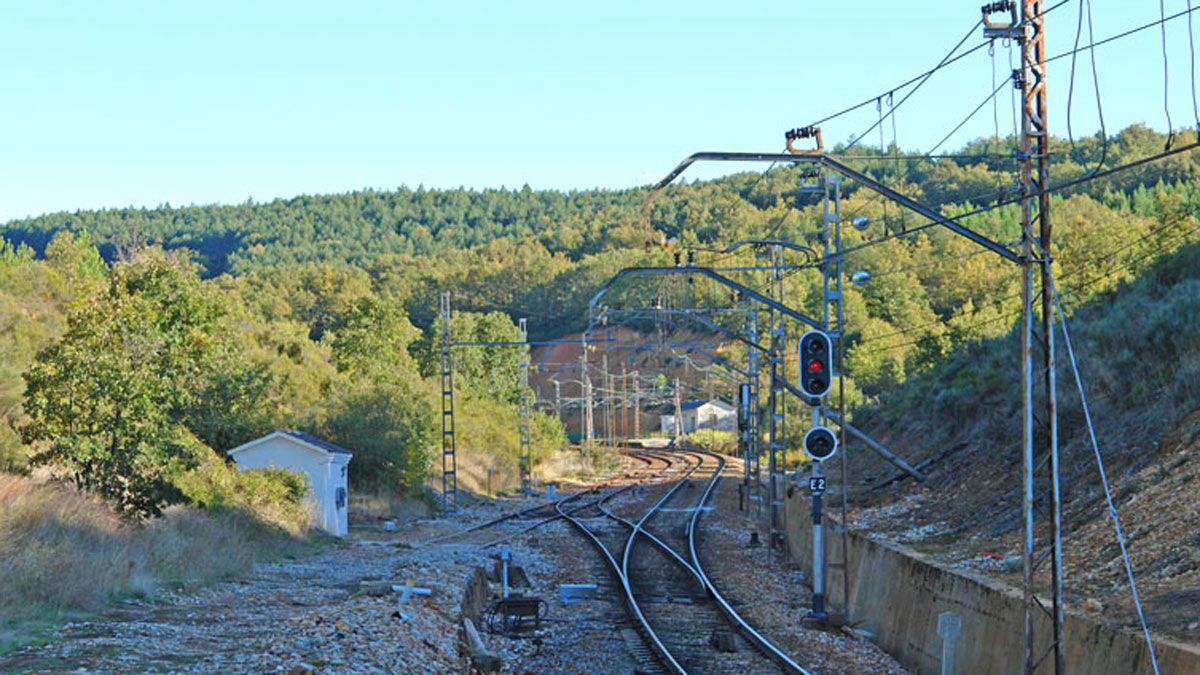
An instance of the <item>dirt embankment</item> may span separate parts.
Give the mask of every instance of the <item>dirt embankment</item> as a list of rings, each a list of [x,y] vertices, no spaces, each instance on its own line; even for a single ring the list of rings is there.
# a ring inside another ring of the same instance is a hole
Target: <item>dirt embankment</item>
[[[953,566],[974,569],[1014,584],[1022,583],[1020,500],[1021,474],[1019,449],[1015,446],[1004,457],[981,457],[965,446],[927,449],[929,483],[917,486],[908,479],[887,483],[888,472],[861,451],[853,464],[852,487],[857,503],[851,512],[852,525],[875,536],[902,543]],[[1133,453],[1124,448],[1106,449],[1106,468],[1150,630],[1192,644],[1200,644],[1200,474],[1200,413],[1199,409],[1181,421],[1155,445]],[[1123,561],[1091,448],[1065,445],[1063,463],[1071,467],[1063,481],[1064,576],[1068,608],[1081,609],[1110,625],[1135,629],[1137,622]],[[853,481],[854,474],[868,478]]]

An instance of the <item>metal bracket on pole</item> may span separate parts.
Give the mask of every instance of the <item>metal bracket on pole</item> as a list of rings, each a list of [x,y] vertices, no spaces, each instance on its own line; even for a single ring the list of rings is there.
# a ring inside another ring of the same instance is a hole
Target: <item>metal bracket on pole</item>
[[[837,412],[824,407],[822,411],[826,418],[844,428],[846,432],[863,442],[868,448],[899,469],[918,481],[923,482],[927,480],[927,476],[911,465],[904,459],[881,444],[859,429],[849,424],[843,425]],[[799,394],[799,389],[792,392]]]

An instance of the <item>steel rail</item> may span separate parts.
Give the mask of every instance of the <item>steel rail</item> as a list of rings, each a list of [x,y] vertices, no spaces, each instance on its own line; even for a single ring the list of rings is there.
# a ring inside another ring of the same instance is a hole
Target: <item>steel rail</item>
[[[700,561],[696,544],[696,531],[699,518],[704,506],[722,477],[725,464],[725,459],[713,453],[709,453],[719,461],[718,468],[709,482],[692,515],[687,527],[689,549],[693,567],[707,590],[725,615],[750,642],[762,653],[782,667],[788,672],[800,675],[812,675],[794,661],[751,626],[746,620],[742,618],[718,590],[706,573]]]
[[[629,605],[651,641],[653,647],[665,664],[679,673],[686,675],[686,671],[661,640],[643,613],[632,591],[629,572],[632,550],[639,534],[644,533],[643,528],[646,521],[668,500],[685,485],[690,476],[701,467],[703,463],[699,461],[646,511],[634,526],[626,541],[621,564],[621,578]]]
[[[535,529],[563,518],[557,507],[584,495],[600,491],[596,489],[592,489],[574,494],[560,500],[556,504],[556,514],[496,539],[479,544],[478,548],[485,549],[512,539]],[[574,513],[593,507],[601,507],[606,502],[640,485],[640,483],[631,483],[615,490],[605,495],[574,507],[566,512],[569,514]],[[670,471],[670,461],[662,471],[663,474]],[[645,452],[628,453],[634,455],[653,454]],[[624,477],[629,477],[627,473]],[[647,468],[643,470],[651,470]]]
[[[577,518],[563,511],[561,505],[555,505],[561,516],[588,539],[608,563],[609,569],[624,589],[627,609],[635,616],[642,629],[642,634],[656,656],[662,663],[670,666],[674,672],[684,675],[687,673],[670,653],[649,624],[633,597],[632,590],[627,577],[622,568],[607,547],[594,532]],[[687,476],[676,484],[682,485]]]
[[[429,545],[446,541],[478,531],[486,529],[507,521],[547,508],[554,507],[558,504],[602,489],[602,487],[596,487],[588,490],[561,498],[556,501],[550,501],[515,511],[463,529],[434,537],[414,545],[414,549],[422,548]],[[644,453],[627,453],[641,460]]]

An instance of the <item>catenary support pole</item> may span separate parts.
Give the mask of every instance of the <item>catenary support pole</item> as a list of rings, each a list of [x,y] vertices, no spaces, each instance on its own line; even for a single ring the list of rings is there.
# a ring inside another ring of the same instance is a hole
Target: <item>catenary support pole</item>
[[[1023,551],[1024,601],[1024,672],[1034,674],[1047,656],[1053,654],[1053,673],[1065,672],[1064,623],[1062,580],[1061,502],[1057,430],[1054,351],[1050,289],[1051,233],[1048,182],[1048,148],[1045,36],[1043,4],[1040,0],[1022,0],[1018,40],[1021,46],[1022,134],[1021,144],[1022,324],[1021,355],[1023,452],[1023,517],[1025,532]],[[1034,349],[1040,345],[1044,407],[1042,443],[1035,431],[1035,394]],[[1046,543],[1039,548],[1036,534],[1039,505],[1037,499],[1039,470],[1046,472]],[[1051,600],[1048,609],[1035,594],[1038,570],[1046,559],[1050,565]],[[1049,618],[1051,625],[1051,645],[1043,649],[1037,643],[1039,617]],[[1041,281],[1041,322],[1035,322],[1035,268]],[[1038,228],[1034,231],[1035,205]]]
[[[633,433],[635,438],[641,438],[640,414],[641,406],[640,375],[639,371],[633,371],[633,427],[634,425]]]
[[[532,468],[531,443],[532,439],[531,420],[532,409],[531,393],[529,384],[530,356],[528,341],[527,322],[525,318],[519,318],[518,325],[520,340],[522,344],[519,348],[519,383],[518,388],[519,424],[519,450],[518,459],[521,493],[529,496],[532,492],[531,472]]]
[[[682,418],[682,405],[680,383],[679,377],[674,379],[674,407],[675,411],[674,420],[675,438],[681,437],[683,433]]]
[[[441,388],[442,428],[442,513],[454,513],[457,509],[455,428],[452,344],[452,319],[449,292],[442,292],[440,299],[439,316],[441,332],[440,382]]]

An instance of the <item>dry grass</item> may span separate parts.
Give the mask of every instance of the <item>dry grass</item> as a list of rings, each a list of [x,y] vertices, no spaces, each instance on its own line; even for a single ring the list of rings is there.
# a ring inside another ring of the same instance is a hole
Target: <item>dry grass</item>
[[[5,571],[0,576],[0,628],[30,621],[45,621],[74,613],[100,610],[118,597],[151,593],[161,585],[201,583],[242,572],[257,560],[298,553],[310,544],[281,527],[267,524],[239,509],[224,509],[212,512],[173,506],[161,517],[141,526],[123,521],[107,504],[64,484],[0,473],[0,557]]]
[[[468,448],[459,448],[457,455],[458,489],[475,495],[493,497],[511,494],[520,488],[519,470],[515,458],[476,451]],[[616,468],[620,463],[616,449],[596,447],[587,453],[574,445],[552,453],[536,464],[533,472],[536,483],[565,483],[585,481],[599,474]],[[436,492],[440,492],[441,468],[439,464],[430,468],[430,484]]]
[[[134,528],[126,524],[106,505],[73,489],[55,484],[38,484],[28,479],[0,473],[0,560],[4,561],[5,572],[0,578],[0,618],[35,613],[98,609],[115,594],[147,592],[152,586]]]
[[[360,490],[351,493],[349,497],[349,517],[352,524],[390,519],[409,520],[429,516],[434,510],[434,501],[430,492],[426,499],[405,495],[388,494],[383,492],[365,493]]]

